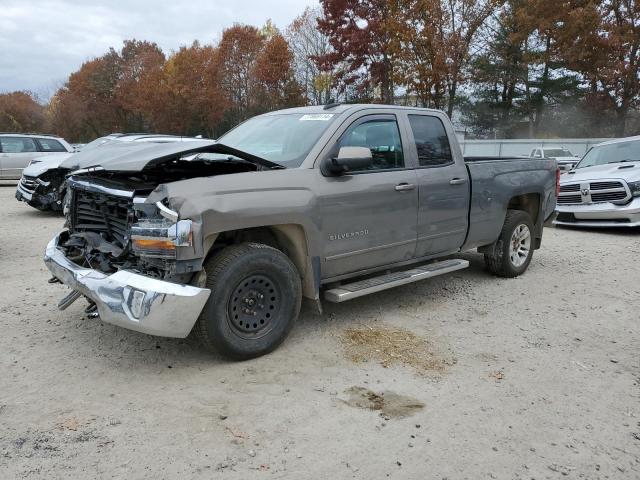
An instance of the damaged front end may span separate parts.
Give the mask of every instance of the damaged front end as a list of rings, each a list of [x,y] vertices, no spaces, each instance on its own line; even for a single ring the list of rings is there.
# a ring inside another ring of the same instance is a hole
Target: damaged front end
[[[193,273],[188,271],[193,262],[178,260],[180,248],[190,249],[192,245],[192,224],[190,220],[169,219],[159,214],[167,207],[160,208],[154,204],[145,204],[137,189],[116,188],[103,180],[71,177],[68,181],[69,203],[67,210],[67,222],[69,229],[62,232],[49,243],[45,255],[45,262],[56,279],[72,288],[73,292],[60,303],[60,309],[66,308],[81,295],[86,297],[90,304],[88,311],[95,309],[103,321],[145,333],[170,337],[186,337],[195,323],[209,295],[209,290],[188,285]]]
[[[65,177],[66,171],[58,169],[54,169],[39,176],[31,176],[26,173],[23,174],[17,187],[15,196],[17,200],[25,202],[36,209],[46,211],[46,210],[61,211],[63,207],[63,202],[65,191]]]
[[[178,215],[161,202],[146,204],[146,196],[153,190],[153,185],[138,184],[136,188],[126,183],[116,185],[98,177],[70,177],[68,181],[69,201],[66,212],[68,230],[61,245],[67,256],[81,265],[97,269],[104,273],[112,273],[116,271],[126,269],[156,278],[173,281],[188,281],[193,271],[193,263],[187,260],[193,244],[193,222],[189,220],[179,220]],[[179,255],[180,248],[190,250]]]
[[[67,178],[67,199],[65,211],[67,229],[54,238],[47,247],[44,261],[57,280],[75,290],[60,303],[59,308],[66,308],[81,295],[90,301],[89,311],[95,309],[103,321],[145,333],[170,337],[187,337],[211,293],[208,289],[194,285],[204,283],[195,277],[201,271],[204,258],[200,218],[181,218],[166,198],[158,198],[164,184],[192,178],[253,171],[264,167],[242,159],[201,161],[194,157],[186,161],[180,152],[161,157],[161,161],[145,161],[139,171],[129,170],[126,155],[121,155],[120,170],[110,170],[100,166],[82,169]]]

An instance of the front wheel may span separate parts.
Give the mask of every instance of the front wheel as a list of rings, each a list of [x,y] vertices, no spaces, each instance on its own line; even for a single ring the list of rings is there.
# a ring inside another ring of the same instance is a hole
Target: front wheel
[[[484,254],[486,265],[489,271],[496,275],[510,278],[518,276],[525,272],[531,261],[533,253],[533,235],[534,229],[532,220],[528,213],[518,210],[508,210],[500,235],[490,252]]]
[[[261,356],[275,349],[286,337],[297,319],[301,304],[301,281],[297,270],[289,258],[279,250],[263,244],[249,243],[229,246],[205,262],[206,285],[212,292],[195,326],[195,334],[207,348],[212,349],[234,359],[247,359]]]

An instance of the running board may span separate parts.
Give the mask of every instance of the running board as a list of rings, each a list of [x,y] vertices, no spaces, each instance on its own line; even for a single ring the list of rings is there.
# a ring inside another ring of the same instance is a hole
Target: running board
[[[460,270],[468,267],[470,263],[466,260],[458,259],[452,259],[443,261],[432,263],[408,270],[391,273],[339,286],[326,291],[324,295],[326,300],[334,303],[338,303],[342,302],[402,285]]]

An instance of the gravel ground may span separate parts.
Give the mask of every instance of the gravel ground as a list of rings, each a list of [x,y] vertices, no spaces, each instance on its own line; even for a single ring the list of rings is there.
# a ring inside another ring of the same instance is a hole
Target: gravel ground
[[[62,313],[55,308],[66,289],[47,284],[48,272],[40,260],[45,244],[62,225],[61,217],[37,211],[13,200],[14,186],[0,187],[0,271],[3,277],[0,292],[0,478],[197,478],[258,478],[543,479],[547,478],[640,479],[640,374],[638,313],[640,309],[640,232],[546,230],[543,248],[536,253],[528,273],[515,280],[496,279],[485,272],[480,254],[466,254],[472,265],[467,270],[337,305],[326,304],[322,317],[306,306],[290,338],[275,353],[253,361],[233,363],[209,354],[189,340],[155,338],[85,319],[80,301]],[[382,365],[376,358],[355,363],[342,341],[345,331],[405,329],[421,339],[441,368],[426,371],[395,363]]]

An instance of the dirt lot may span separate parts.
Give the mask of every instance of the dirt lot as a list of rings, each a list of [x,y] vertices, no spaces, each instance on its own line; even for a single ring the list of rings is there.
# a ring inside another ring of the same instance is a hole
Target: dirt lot
[[[46,283],[49,275],[40,258],[45,245],[62,224],[60,217],[41,213],[13,200],[14,187],[0,187],[0,271],[3,277],[0,287],[0,478],[212,478],[513,479],[575,478],[594,479],[640,479],[640,267],[640,232],[546,230],[543,249],[537,252],[528,273],[515,280],[496,279],[484,272],[481,255],[464,255],[473,264],[468,270],[338,305],[327,304],[323,317],[306,307],[291,337],[273,355],[237,364],[209,355],[191,341],[153,338],[84,318],[81,300],[63,313],[54,307],[66,289]]]

